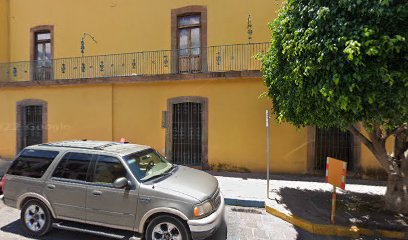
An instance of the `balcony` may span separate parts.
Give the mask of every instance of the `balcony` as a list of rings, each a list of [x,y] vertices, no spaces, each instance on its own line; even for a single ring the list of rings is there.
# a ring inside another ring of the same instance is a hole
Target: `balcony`
[[[32,61],[0,63],[0,82],[17,82],[36,81],[59,80],[84,79],[118,77],[145,76],[172,74],[190,74],[219,72],[242,71],[259,71],[261,67],[260,61],[256,59],[256,55],[260,53],[265,53],[269,47],[269,43],[253,43],[249,44],[243,44],[212,46],[204,48],[198,48],[171,50],[151,51],[104,55],[80,57],[54,59],[47,61]]]

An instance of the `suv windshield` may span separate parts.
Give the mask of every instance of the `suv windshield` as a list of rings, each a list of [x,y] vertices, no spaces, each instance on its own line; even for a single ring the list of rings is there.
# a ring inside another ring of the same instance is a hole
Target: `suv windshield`
[[[148,149],[139,152],[133,153],[124,157],[124,159],[132,172],[136,176],[138,180],[142,181],[146,181],[156,176],[164,174],[170,170],[174,166],[170,163],[161,155],[156,151],[152,149]]]

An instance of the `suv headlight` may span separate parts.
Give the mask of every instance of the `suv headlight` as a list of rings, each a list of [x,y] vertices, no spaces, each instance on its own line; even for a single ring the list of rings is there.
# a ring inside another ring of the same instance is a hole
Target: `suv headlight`
[[[213,211],[213,209],[212,204],[208,201],[207,201],[203,203],[195,206],[194,209],[194,216],[197,217],[202,217],[207,215]]]

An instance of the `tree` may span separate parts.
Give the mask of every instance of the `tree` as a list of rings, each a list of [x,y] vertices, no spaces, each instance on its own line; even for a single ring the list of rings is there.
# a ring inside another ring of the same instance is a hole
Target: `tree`
[[[385,200],[387,208],[408,214],[408,23],[408,0],[340,0],[336,1],[318,0],[287,0],[276,18],[269,26],[272,32],[271,48],[261,58],[263,65],[262,71],[265,84],[268,88],[268,95],[272,100],[274,113],[278,120],[288,122],[298,127],[313,125],[321,128],[338,127],[349,131],[360,139],[374,155],[389,176]],[[387,153],[385,141],[392,136],[396,137],[393,153]]]

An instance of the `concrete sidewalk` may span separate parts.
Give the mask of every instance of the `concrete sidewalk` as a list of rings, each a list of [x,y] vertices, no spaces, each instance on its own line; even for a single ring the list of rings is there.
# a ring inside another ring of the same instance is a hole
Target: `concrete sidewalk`
[[[234,205],[248,207],[264,207],[267,196],[267,181],[260,176],[255,174],[222,173],[212,172],[208,172],[215,176],[219,182],[221,191],[228,205]],[[279,191],[284,188],[290,188],[302,190],[323,191],[331,192],[332,186],[324,182],[324,178],[294,175],[271,175],[269,197],[272,201],[271,202],[277,209],[288,214],[291,214],[285,207],[279,204],[280,198]],[[350,183],[347,183],[345,192],[353,192],[380,195],[384,195],[386,189],[385,182],[379,181],[357,180],[350,180]]]
[[[399,239],[408,239],[407,225],[408,221],[406,217],[389,213],[388,215],[381,211],[383,203],[379,201],[385,193],[386,189],[385,182],[379,181],[371,181],[350,179],[347,183],[344,191],[338,189],[338,210],[336,216],[336,225],[330,224],[331,195],[332,185],[325,183],[325,179],[307,176],[285,175],[271,175],[269,194],[267,199],[267,181],[261,177],[257,178],[250,174],[222,173],[212,173],[219,180],[221,191],[226,199],[226,203],[230,205],[260,207],[265,207],[267,212],[297,227],[314,234],[330,236],[358,238],[360,236],[366,236]]]

